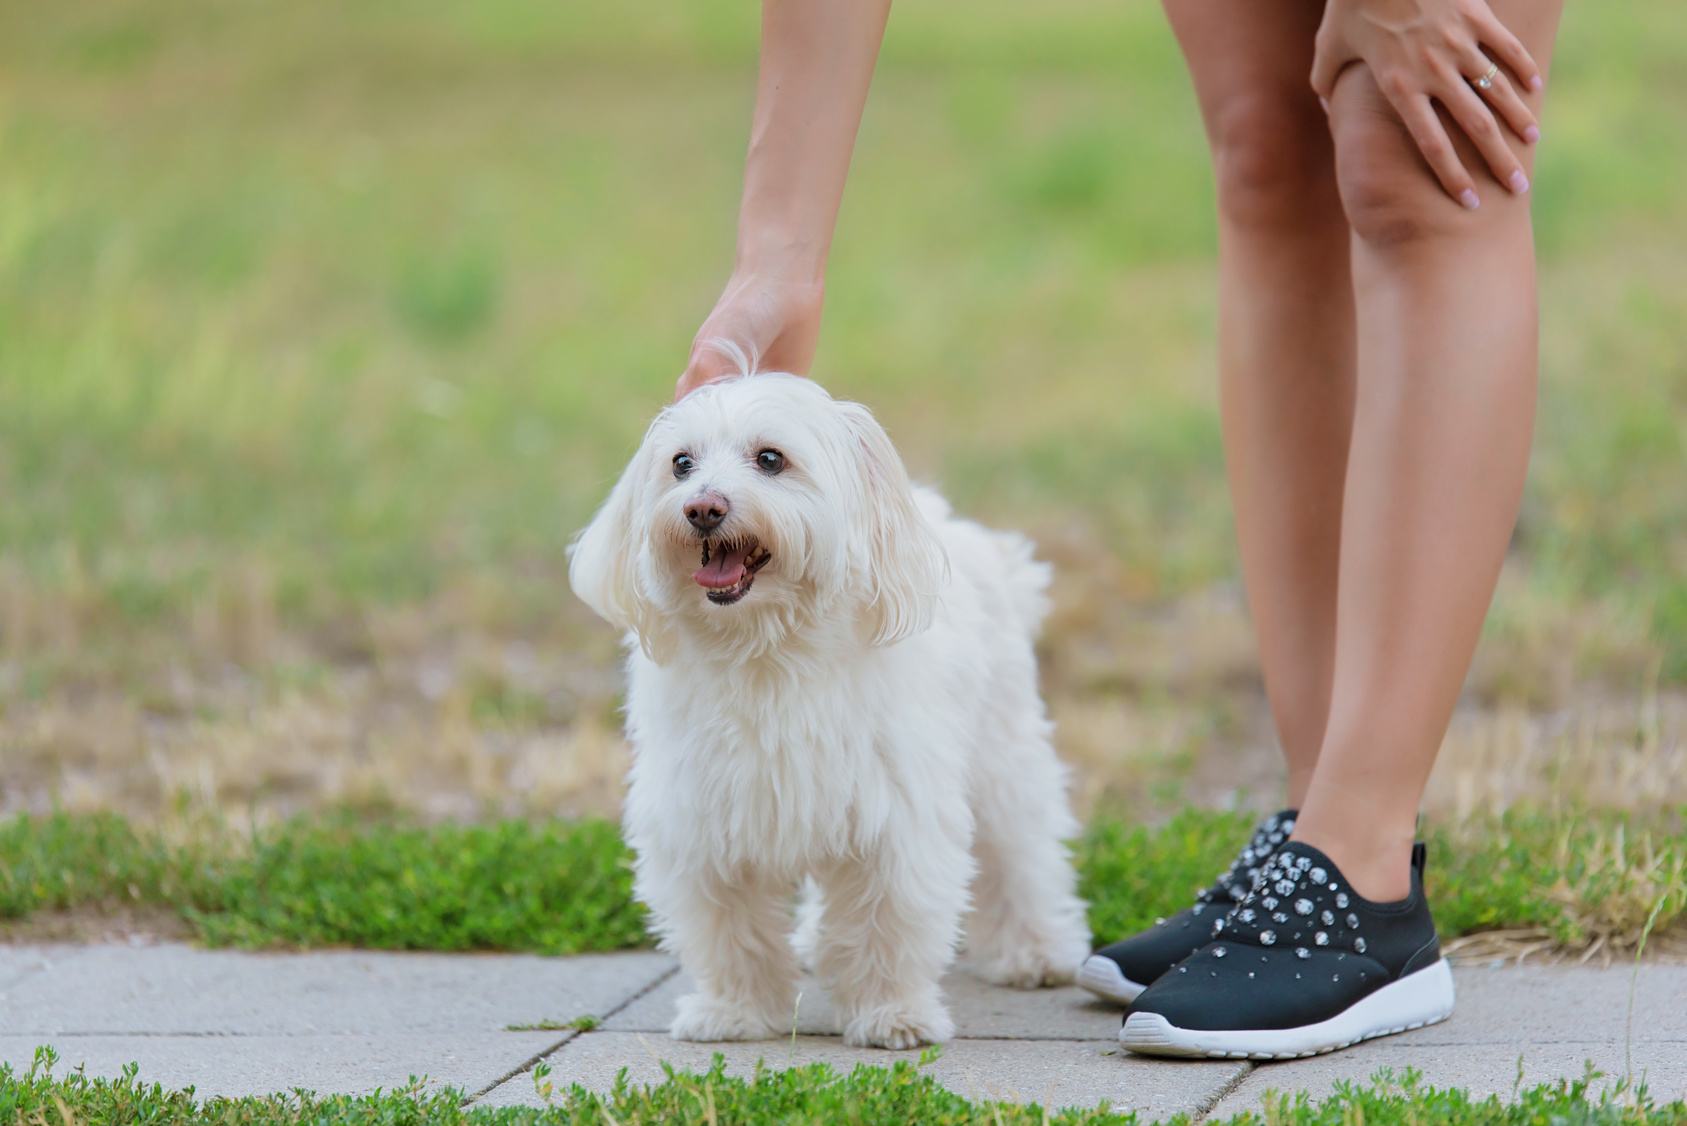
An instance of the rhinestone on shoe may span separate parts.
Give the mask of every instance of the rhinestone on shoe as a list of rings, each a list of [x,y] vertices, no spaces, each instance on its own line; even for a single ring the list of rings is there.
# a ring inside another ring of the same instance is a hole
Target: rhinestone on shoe
[[[1274,944],[1276,940],[1275,932],[1271,930],[1264,930],[1259,936],[1259,940],[1262,945],[1270,946]]]
[[[1213,955],[1216,958],[1224,958],[1227,954],[1227,950],[1224,946],[1219,946],[1214,948]]]
[[[1267,910],[1274,910],[1278,905],[1279,901],[1276,897],[1267,895],[1263,899],[1263,904]]]
[[[1339,908],[1347,908],[1349,904],[1348,896],[1344,893],[1339,893],[1336,897],[1336,906]]]
[[[1257,916],[1255,911],[1250,908],[1245,908],[1239,913],[1238,917],[1242,923],[1252,923]]]
[[[1360,920],[1355,913],[1349,913],[1345,920],[1349,928],[1356,929],[1360,926]]]
[[[1365,953],[1367,946],[1366,940],[1362,937],[1359,937],[1354,940],[1354,948],[1356,952],[1361,954]]]
[[[1274,912],[1271,919],[1276,923],[1283,924],[1288,922],[1288,915],[1282,912]]]
[[[1296,887],[1295,883],[1287,879],[1284,879],[1277,882],[1274,887],[1278,894],[1286,896],[1294,892]]]
[[[1298,870],[1305,873],[1311,866],[1311,859],[1305,856],[1300,856],[1295,858],[1295,865]]]
[[[1321,913],[1320,918],[1324,925],[1329,926],[1334,924],[1335,918],[1334,914],[1330,910],[1325,910]]]
[[[1296,956],[1301,959],[1305,960],[1310,958],[1310,951],[1304,947],[1298,947],[1296,950]]]
[[[1194,905],[1191,912],[1195,915],[1200,915],[1204,910],[1206,903],[1202,902]]]
[[[1294,908],[1295,912],[1299,915],[1303,916],[1310,915],[1314,909],[1312,903],[1304,897],[1295,901]]]
[[[1328,877],[1326,871],[1320,867],[1315,867],[1310,871],[1309,875],[1313,882],[1319,884],[1325,883]]]
[[[1314,939],[1315,945],[1322,947],[1328,945],[1328,934],[1322,930],[1315,933]]]

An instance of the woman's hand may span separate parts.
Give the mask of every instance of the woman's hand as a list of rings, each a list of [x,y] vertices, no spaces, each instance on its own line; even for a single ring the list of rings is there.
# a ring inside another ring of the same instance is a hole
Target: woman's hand
[[[1496,19],[1485,0],[1329,0],[1317,38],[1311,85],[1327,103],[1341,71],[1352,62],[1363,61],[1403,121],[1446,191],[1469,210],[1479,206],[1473,179],[1460,160],[1431,101],[1439,102],[1476,146],[1498,180],[1519,195],[1529,190],[1527,178],[1496,119],[1496,111],[1512,132],[1531,145],[1540,138],[1537,120],[1513,84],[1513,77],[1534,92],[1544,84],[1538,67],[1519,41]]]
[[[739,372],[742,363],[761,369],[806,375],[812,362],[818,338],[824,286],[820,280],[789,279],[777,273],[736,272],[693,341],[687,367],[677,383],[675,401],[702,385]],[[741,357],[732,355],[731,345],[742,351]]]

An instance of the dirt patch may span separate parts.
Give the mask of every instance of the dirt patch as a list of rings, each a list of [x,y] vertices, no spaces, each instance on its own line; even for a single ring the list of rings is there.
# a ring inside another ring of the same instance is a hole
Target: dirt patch
[[[114,943],[145,945],[161,942],[187,942],[193,937],[192,927],[173,910],[151,906],[114,906],[38,912],[24,920],[0,920],[0,942],[15,944],[83,944]]]

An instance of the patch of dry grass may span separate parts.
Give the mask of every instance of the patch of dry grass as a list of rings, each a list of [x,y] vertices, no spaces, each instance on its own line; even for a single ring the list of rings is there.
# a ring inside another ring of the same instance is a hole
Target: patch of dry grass
[[[54,627],[36,635],[8,632],[0,682],[0,812],[114,809],[141,823],[155,823],[182,805],[239,822],[267,823],[303,810],[342,806],[399,807],[430,819],[616,812],[627,752],[620,737],[615,639],[561,589],[554,595],[561,611],[535,629],[510,619],[493,594],[467,586],[400,608],[349,608],[333,629],[310,635],[288,627],[260,578],[207,592],[186,631],[133,630],[117,637]],[[1053,610],[1041,647],[1044,684],[1081,812],[1103,807],[1155,818],[1181,803],[1273,809],[1281,793],[1280,771],[1242,595],[1229,584],[1165,605],[1137,598],[1127,567],[1069,528],[1044,538],[1043,551],[1058,567]],[[1491,630],[1429,786],[1425,811],[1458,821],[1570,800],[1592,808],[1667,810],[1687,803],[1687,696],[1674,689],[1571,679],[1547,693],[1534,670],[1544,654],[1597,643],[1620,648],[1641,668],[1647,644],[1590,610],[1565,624],[1557,648],[1503,627]],[[0,586],[6,604],[28,608],[6,622],[75,622],[79,607],[63,592],[30,590],[13,575]],[[1507,684],[1536,684],[1535,698],[1507,696]]]

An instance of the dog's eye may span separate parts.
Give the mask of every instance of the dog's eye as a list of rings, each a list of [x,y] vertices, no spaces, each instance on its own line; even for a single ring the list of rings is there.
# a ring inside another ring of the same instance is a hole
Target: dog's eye
[[[785,465],[784,455],[775,449],[764,449],[757,454],[756,463],[758,468],[769,475],[776,475],[782,471]]]
[[[673,460],[673,475],[677,478],[683,479],[691,473],[695,467],[694,461],[689,455],[682,453],[675,456]]]

